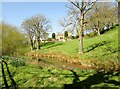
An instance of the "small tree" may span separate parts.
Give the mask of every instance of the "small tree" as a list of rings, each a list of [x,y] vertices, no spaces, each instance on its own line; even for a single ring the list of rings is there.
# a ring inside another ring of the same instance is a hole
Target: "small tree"
[[[55,33],[52,33],[52,38],[55,39]]]
[[[68,32],[66,30],[64,33],[64,37],[67,38],[68,36]]]

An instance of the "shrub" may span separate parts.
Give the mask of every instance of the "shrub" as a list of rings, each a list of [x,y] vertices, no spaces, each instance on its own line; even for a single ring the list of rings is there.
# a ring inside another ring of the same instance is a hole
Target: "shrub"
[[[55,39],[55,33],[52,33],[52,38]]]
[[[93,32],[89,34],[91,36],[89,37],[93,37],[97,35],[97,32]]]
[[[48,38],[47,41],[52,41],[52,38]]]
[[[20,49],[24,48],[26,46],[27,38],[25,38],[25,35],[21,33],[17,27],[13,26],[3,22],[3,23],[0,24],[1,26],[2,24],[2,55],[13,55],[14,53],[15,52],[16,52]],[[1,32],[1,28],[0,30]]]
[[[89,34],[85,34],[84,36],[85,38],[89,38],[91,36]]]
[[[100,34],[104,34],[105,32],[111,30],[109,29],[105,29],[107,30],[102,29],[100,32]]]
[[[67,36],[68,39],[72,39],[72,35],[71,34],[68,38]]]
[[[75,39],[79,38],[79,34],[76,34],[75,38],[77,38]]]
[[[2,59],[5,60],[9,60],[11,58],[8,56],[2,56]]]
[[[21,66],[25,66],[27,64],[22,60],[17,60],[15,59],[13,60],[9,63],[13,66],[17,67]]]
[[[72,35],[72,39],[75,39],[77,37],[73,36]]]
[[[65,38],[68,37],[68,32],[66,31],[65,30],[64,35]]]

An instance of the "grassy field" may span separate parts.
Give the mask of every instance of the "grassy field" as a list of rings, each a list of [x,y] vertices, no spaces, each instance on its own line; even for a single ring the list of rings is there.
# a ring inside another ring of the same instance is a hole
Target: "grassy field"
[[[33,64],[27,63],[27,60],[31,60],[29,58],[25,59],[26,58],[16,59],[8,57],[10,58],[6,60],[6,58],[3,60],[7,61],[7,66],[3,63],[4,64],[2,68],[4,68],[4,75],[7,81],[9,87],[10,85],[11,87],[17,85],[17,86],[22,88],[23,87],[47,87],[44,89],[50,89],[48,88],[53,87],[54,89],[58,88],[63,89],[88,89],[93,87],[99,89],[103,89],[103,88],[107,89],[114,88],[118,89],[120,84],[119,77],[117,72],[107,72],[107,73],[95,71],[96,70],[80,69],[76,68],[72,70],[63,68],[59,68],[52,65],[46,64],[49,66],[43,66],[46,65],[45,63],[41,64]],[[2,85],[0,86],[5,87],[4,82],[2,77],[1,77]],[[0,75],[1,76],[2,76],[3,72]],[[8,72],[9,70],[9,74]]]
[[[118,47],[118,27],[116,27],[112,29],[104,34],[102,34],[102,35],[91,38],[84,38],[83,41],[84,49],[84,53],[83,55],[79,55],[78,53],[79,49],[79,41],[75,39],[76,40],[73,40],[65,42],[55,42],[47,43],[43,43],[41,48],[40,53],[56,53],[65,54],[71,56],[71,57],[80,56],[81,59],[94,59],[107,60],[105,59],[110,60],[117,60],[118,58],[118,50],[119,52]]]
[[[0,58],[2,66],[1,64],[2,71],[0,74],[1,78],[0,79],[2,82],[0,86],[1,88],[6,86],[5,85],[4,78],[6,78],[8,85],[8,86],[13,87],[17,85],[19,87],[47,87],[44,89],[49,89],[50,87],[63,89],[92,89],[94,86],[94,89],[110,89],[112,88],[119,89],[120,85],[120,74],[119,69],[120,71],[119,65],[115,64],[112,61],[113,65],[108,66],[107,62],[102,62],[105,64],[104,65],[100,63],[101,67],[99,68],[105,67],[109,67],[110,71],[100,71],[96,69],[78,68],[77,66],[73,68],[68,68],[68,63],[64,64],[58,60],[54,61],[54,60],[41,59],[38,62],[38,58],[32,58],[29,56],[11,57],[7,56],[2,58],[4,59],[2,60],[6,61],[6,65]],[[77,40],[73,40],[65,42],[57,42],[43,43],[40,51],[38,52],[45,54],[61,54],[68,55],[72,57],[74,57],[78,56],[82,59],[86,59],[87,60],[91,59],[100,60],[115,60],[113,61],[118,60],[118,27],[114,27],[116,28],[112,29],[104,34],[100,35],[102,36],[97,36],[93,38],[84,38],[84,50],[85,54],[81,55],[78,54],[79,45],[79,41]],[[112,66],[115,69],[116,65],[118,70],[112,70],[111,71]],[[73,64],[76,65],[80,65],[78,64]]]

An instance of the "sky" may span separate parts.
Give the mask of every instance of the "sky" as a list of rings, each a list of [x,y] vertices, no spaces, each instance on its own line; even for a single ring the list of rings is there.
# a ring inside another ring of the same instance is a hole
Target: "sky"
[[[11,24],[20,28],[22,23],[25,19],[30,18],[32,16],[36,15],[41,14],[45,16],[49,19],[51,23],[52,29],[50,33],[51,35],[54,31],[56,33],[62,31],[60,30],[64,30],[59,26],[58,22],[59,20],[60,19],[67,16],[67,11],[66,4],[68,4],[68,2],[56,2],[51,0],[51,2],[32,2],[32,1],[35,1],[33,0],[29,0],[27,1],[31,1],[31,2],[19,2],[19,0],[17,0],[15,3],[15,0],[9,0],[12,2],[10,2],[7,0],[2,0],[5,2],[0,3],[0,13],[3,13],[0,16],[0,20],[2,20],[10,24]],[[46,1],[48,0],[44,0]],[[111,0],[113,1],[115,0]]]
[[[55,32],[60,32],[62,30],[59,25],[58,23],[59,19],[60,19],[66,16],[67,12],[66,14],[66,9],[67,11],[65,4],[66,6],[67,2],[3,2],[2,5],[2,20],[8,23],[18,27],[21,27],[22,22],[26,19],[31,17],[32,16],[36,15],[41,14],[48,18],[50,20],[52,28],[51,33],[53,32],[57,33]]]

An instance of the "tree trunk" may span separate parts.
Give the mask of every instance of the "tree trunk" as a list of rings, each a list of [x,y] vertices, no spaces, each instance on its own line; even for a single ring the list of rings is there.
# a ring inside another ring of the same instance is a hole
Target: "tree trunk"
[[[118,1],[118,24],[120,27],[120,9],[119,11],[120,5],[120,1]]]
[[[114,24],[113,26],[113,22],[111,22],[111,28],[113,28]]]
[[[102,35],[100,33],[100,29],[99,28],[97,29],[98,35]]]
[[[40,49],[40,40],[38,40],[38,49]]]
[[[83,25],[84,17],[84,15],[82,13],[80,19],[80,24],[79,37],[79,53],[82,54],[83,54],[83,27],[84,23]]]
[[[40,36],[38,36],[37,39],[37,50],[41,49],[40,48]]]
[[[109,30],[109,24],[105,25],[107,26],[107,30]]]
[[[34,46],[33,41],[34,40],[30,39],[31,47],[31,51],[33,51],[34,50]]]
[[[33,49],[36,49],[36,38],[33,42]]]
[[[30,31],[28,31],[29,35],[29,38],[31,47],[31,51],[35,50],[34,49],[33,37]]]
[[[100,23],[98,20],[98,25],[97,29],[98,35],[102,35],[100,33],[100,27],[99,29]]]

